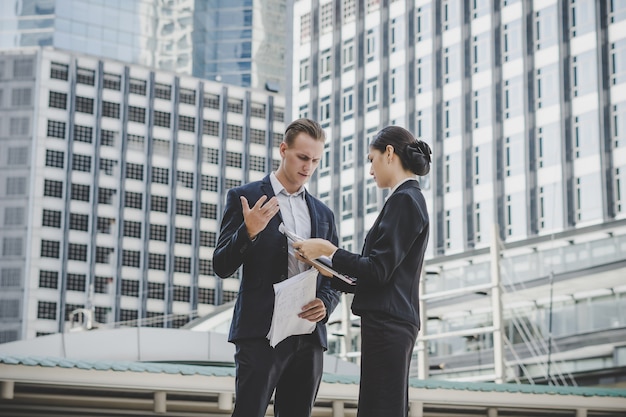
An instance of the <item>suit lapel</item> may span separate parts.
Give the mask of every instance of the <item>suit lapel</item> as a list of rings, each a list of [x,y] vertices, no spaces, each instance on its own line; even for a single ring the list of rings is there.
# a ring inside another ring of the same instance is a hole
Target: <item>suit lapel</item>
[[[305,188],[305,200],[308,207],[311,220],[311,237],[319,237],[318,222],[318,217],[316,212],[316,208],[312,198]]]
[[[275,196],[274,190],[271,183],[269,175],[266,175],[261,182],[261,191],[262,195],[266,195],[268,200]],[[280,209],[277,214],[279,218],[274,217],[270,222],[278,222],[276,228],[283,221],[281,211],[280,213]]]

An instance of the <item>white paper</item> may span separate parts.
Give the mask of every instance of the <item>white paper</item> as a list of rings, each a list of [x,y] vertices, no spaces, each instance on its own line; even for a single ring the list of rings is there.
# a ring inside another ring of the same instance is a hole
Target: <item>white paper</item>
[[[302,312],[302,307],[315,299],[316,295],[316,285],[318,272],[314,267],[279,283],[274,284],[275,297],[274,308],[270,329],[267,336],[271,346],[274,347],[288,336],[312,333],[316,327],[316,323],[298,317],[298,314]]]

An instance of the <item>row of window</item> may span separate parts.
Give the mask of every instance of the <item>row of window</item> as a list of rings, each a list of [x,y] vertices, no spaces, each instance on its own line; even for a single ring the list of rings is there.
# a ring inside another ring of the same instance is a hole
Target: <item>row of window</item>
[[[76,83],[95,86],[96,72],[90,69],[77,67],[76,72]],[[104,72],[103,75],[103,88],[112,90],[121,91],[122,87],[122,75]],[[146,96],[148,90],[147,81],[131,77],[128,81],[128,93],[144,96]],[[51,62],[50,78],[67,81],[69,77],[69,69],[68,65],[55,62]],[[171,101],[172,97],[172,86],[167,84],[156,82],[154,85],[154,94],[155,98]],[[178,95],[179,102],[192,105],[196,105],[196,99],[197,95],[195,90],[186,88],[179,88]],[[220,95],[211,93],[204,93],[203,99],[204,107],[216,109],[220,109]],[[226,103],[227,111],[242,114],[244,109],[244,100],[235,98],[228,98]],[[266,118],[266,105],[263,103],[253,102],[249,104],[251,117]],[[275,121],[284,122],[284,109],[275,107],[273,112]]]

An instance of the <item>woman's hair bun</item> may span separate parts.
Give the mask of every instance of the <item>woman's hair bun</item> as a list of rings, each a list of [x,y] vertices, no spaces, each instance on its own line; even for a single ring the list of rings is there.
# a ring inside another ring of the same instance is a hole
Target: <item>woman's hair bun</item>
[[[404,155],[412,172],[419,176],[423,176],[429,173],[430,169],[432,151],[426,142],[420,140],[416,140],[413,142],[406,146],[404,150]]]

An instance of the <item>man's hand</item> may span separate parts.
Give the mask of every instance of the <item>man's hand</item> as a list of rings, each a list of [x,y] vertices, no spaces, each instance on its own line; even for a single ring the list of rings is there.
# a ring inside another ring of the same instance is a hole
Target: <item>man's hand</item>
[[[269,201],[266,202],[268,196],[262,195],[253,207],[251,208],[246,197],[242,196],[240,198],[241,201],[244,220],[249,237],[252,241],[261,231],[263,231],[273,216],[277,214],[280,209],[278,205],[278,201],[276,197],[272,197]]]
[[[316,299],[302,307],[302,312],[298,315],[299,317],[312,322],[318,322],[322,320],[326,317],[326,308],[324,304],[320,299],[316,298]]]

